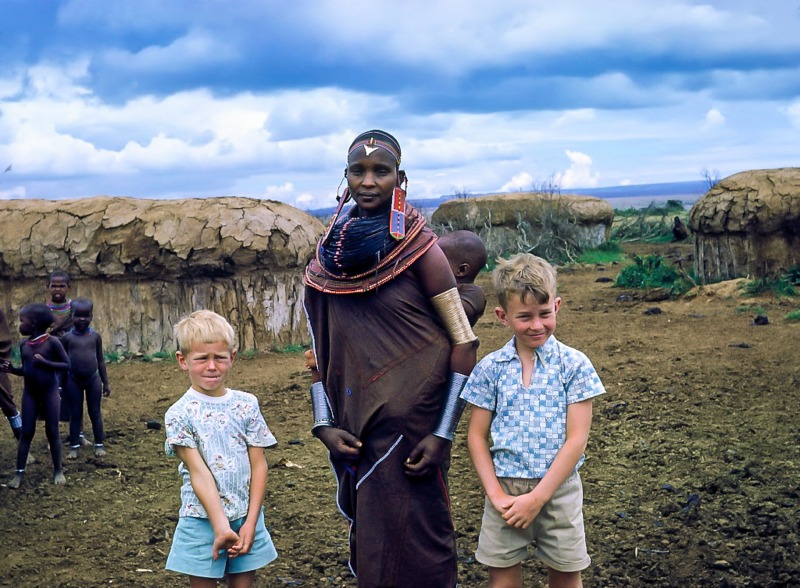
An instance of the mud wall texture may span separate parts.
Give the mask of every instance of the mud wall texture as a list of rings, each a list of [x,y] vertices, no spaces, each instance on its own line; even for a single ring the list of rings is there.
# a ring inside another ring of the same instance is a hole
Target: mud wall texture
[[[280,202],[233,197],[163,200],[102,196],[84,199],[52,201],[36,200],[0,201],[0,303],[16,328],[19,309],[27,303],[47,300],[47,276],[55,269],[67,271],[71,278],[70,298],[85,297],[94,301],[94,328],[102,334],[106,351],[151,353],[174,350],[172,327],[177,320],[196,309],[207,308],[226,316],[236,328],[240,350],[262,350],[305,342],[308,338],[302,306],[302,271],[324,226],[316,218]]]
[[[547,194],[532,192],[511,193],[452,200],[441,204],[432,215],[432,223],[445,226],[449,230],[470,230],[479,234],[489,250],[513,250],[523,231],[532,231],[546,223],[564,219],[577,227],[582,243],[587,247],[597,247],[607,240],[614,217],[613,207],[603,199],[585,196],[562,194]]]
[[[800,168],[782,168],[766,170],[755,170],[738,173],[722,180],[697,202],[690,211],[689,225],[695,236],[695,272],[705,283],[742,277],[759,278],[779,275],[800,263]]]

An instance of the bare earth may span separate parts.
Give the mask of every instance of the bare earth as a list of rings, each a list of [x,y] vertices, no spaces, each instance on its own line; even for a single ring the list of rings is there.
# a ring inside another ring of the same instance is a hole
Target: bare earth
[[[561,308],[557,337],[589,354],[610,392],[595,402],[595,417],[584,468],[585,513],[592,566],[583,574],[586,586],[723,587],[800,586],[800,477],[798,405],[800,401],[799,325],[782,320],[785,313],[799,306],[766,297],[748,300],[733,292],[657,303],[644,300],[641,292],[623,291],[597,278],[616,278],[619,265],[560,270]],[[112,395],[104,404],[109,454],[98,460],[87,450],[75,462],[66,462],[67,485],[54,487],[41,423],[33,448],[40,462],[31,466],[21,490],[0,489],[0,587],[168,587],[186,585],[186,580],[163,570],[179,504],[177,462],[163,456],[164,431],[147,429],[146,420],[163,420],[164,411],[186,390],[187,379],[174,362],[127,361],[109,367]],[[267,521],[281,557],[257,575],[257,586],[356,586],[347,569],[346,527],[333,502],[334,485],[323,448],[308,432],[311,414],[301,353],[275,353],[238,361],[229,385],[256,393],[279,445],[268,451],[270,474],[266,503]],[[484,498],[466,449],[464,419],[454,448],[450,483],[459,550],[461,587],[486,586],[486,569],[473,560]],[[482,354],[503,345],[509,335],[488,313],[477,326]],[[5,465],[4,483],[12,476],[15,444],[5,423],[0,430],[0,457]],[[525,586],[544,586],[545,571],[534,557],[525,564]],[[770,324],[754,327],[750,307],[765,308]],[[637,246],[639,253],[674,253],[672,246]]]

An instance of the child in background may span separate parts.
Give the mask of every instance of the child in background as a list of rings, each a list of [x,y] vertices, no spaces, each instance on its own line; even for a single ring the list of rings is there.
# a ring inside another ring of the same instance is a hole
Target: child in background
[[[70,286],[70,278],[67,272],[60,270],[55,270],[49,274],[48,285],[49,299],[46,303],[53,313],[54,321],[49,331],[50,335],[60,338],[72,328],[73,324],[71,308],[72,300],[68,298]],[[70,402],[62,401],[60,411],[60,421],[71,423]],[[83,414],[81,411],[79,426],[79,438],[82,446],[92,446],[91,442],[86,439],[82,427]],[[63,372],[60,376],[59,386],[62,397],[66,388],[67,374]]]
[[[478,235],[473,232],[465,230],[452,231],[439,237],[438,243],[447,258],[457,282],[457,289],[469,321],[470,325],[474,326],[485,310],[486,304],[486,298],[482,288],[474,283],[475,278],[486,265],[487,261],[487,252],[484,244]]]
[[[7,372],[24,377],[24,385],[22,397],[22,428],[18,445],[15,476],[7,486],[13,489],[19,488],[23,480],[30,445],[35,434],[37,414],[44,416],[46,434],[49,444],[54,471],[53,480],[55,484],[64,484],[66,480],[62,470],[61,445],[58,428],[60,399],[58,389],[58,374],[69,369],[69,360],[58,338],[48,334],[47,329],[53,322],[52,311],[44,304],[31,304],[24,306],[20,312],[20,333],[28,338],[20,343],[22,367],[16,368],[7,361],[0,362],[0,371]]]
[[[500,260],[492,278],[500,304],[495,311],[501,323],[511,330],[513,337],[504,347],[485,356],[474,369],[460,397],[473,405],[468,430],[468,445],[474,465],[487,496],[476,555],[478,561],[489,566],[490,586],[522,587],[521,562],[526,559],[528,546],[535,543],[537,556],[548,567],[550,587],[581,587],[580,572],[591,563],[586,546],[582,510],[583,492],[578,470],[583,462],[592,419],[592,398],[606,391],[588,358],[581,352],[557,341],[553,335],[561,300],[556,294],[556,276],[554,268],[544,260],[530,254],[519,254],[506,261]],[[488,440],[489,434],[494,445],[490,448]]]
[[[60,270],[56,270],[50,273],[48,284],[48,289],[50,298],[47,304],[53,314],[53,323],[49,331],[50,334],[60,338],[60,337],[71,329],[73,325],[71,311],[71,301],[68,297],[70,285],[70,280],[69,275],[65,272]]]
[[[0,372],[0,408],[8,420],[15,438],[19,441],[22,424],[21,416],[13,399],[11,384],[8,375],[4,372]],[[0,308],[0,362],[10,362],[11,358],[12,338],[11,331],[4,312]]]
[[[234,329],[222,316],[207,310],[198,310],[175,325],[175,336],[178,346],[176,356],[181,369],[188,372],[191,387],[166,413],[166,454],[181,459],[178,470],[183,479],[179,519],[165,569],[189,575],[191,587],[215,587],[218,579],[227,575],[228,586],[242,588],[253,587],[255,570],[276,559],[277,554],[264,522],[263,507],[267,478],[267,466],[263,448],[277,444],[260,411],[258,400],[252,394],[226,388],[225,382],[236,357]]]
[[[92,424],[96,456],[100,457],[106,454],[104,446],[104,430],[101,412],[101,400],[103,396],[107,397],[111,394],[103,353],[103,349],[101,335],[89,327],[93,317],[93,305],[91,301],[83,298],[72,300],[71,311],[73,327],[60,338],[69,358],[70,368],[66,382],[66,386],[62,393],[62,401],[70,404],[69,411],[71,416],[69,436],[70,448],[67,459],[76,459],[81,446],[80,435],[85,393],[87,410]]]

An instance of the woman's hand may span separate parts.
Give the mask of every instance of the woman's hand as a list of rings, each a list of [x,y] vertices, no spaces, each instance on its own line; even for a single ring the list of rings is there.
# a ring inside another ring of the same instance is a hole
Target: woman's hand
[[[356,461],[359,457],[362,444],[360,440],[350,433],[341,428],[328,426],[329,427],[322,426],[314,429],[313,433],[328,449],[334,458],[343,461]]]

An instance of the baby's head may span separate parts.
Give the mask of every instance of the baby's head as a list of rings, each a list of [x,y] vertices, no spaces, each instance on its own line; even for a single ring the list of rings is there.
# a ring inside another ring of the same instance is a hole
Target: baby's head
[[[229,352],[234,352],[236,344],[236,337],[234,329],[226,319],[213,311],[205,310],[198,310],[185,317],[174,326],[174,334],[178,350],[184,355],[189,354],[196,346],[207,344],[224,343]]]
[[[93,317],[93,305],[92,301],[85,298],[78,298],[72,301],[70,309],[74,324],[78,331],[84,331],[89,325]]]
[[[506,310],[509,299],[516,294],[522,302],[529,303],[545,304],[556,298],[556,269],[545,260],[530,253],[520,253],[506,260],[500,259],[496,268],[493,273],[493,285],[501,306]]]
[[[487,252],[484,244],[478,235],[473,232],[465,230],[459,230],[446,233],[439,238],[438,243],[448,260],[458,283],[472,283],[487,262]]]
[[[20,333],[27,336],[35,336],[45,333],[54,321],[54,316],[52,311],[46,304],[40,303],[32,303],[24,306],[20,311]]]

